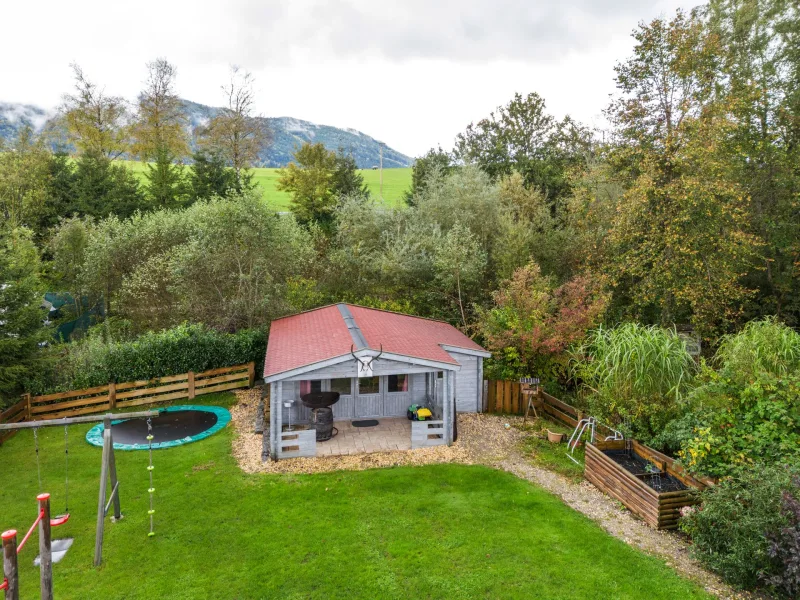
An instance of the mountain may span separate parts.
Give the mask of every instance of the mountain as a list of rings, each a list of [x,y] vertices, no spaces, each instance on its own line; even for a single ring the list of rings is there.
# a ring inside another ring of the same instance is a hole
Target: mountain
[[[354,157],[359,168],[366,169],[380,165],[380,141],[354,129],[344,129],[326,125],[321,125],[290,117],[264,118],[273,135],[273,144],[261,153],[259,166],[268,167],[283,167],[291,161],[294,151],[306,142],[321,142],[330,150],[343,150]],[[0,139],[12,140],[24,126],[29,126],[37,132],[41,131],[54,116],[54,112],[32,105],[0,102]],[[220,109],[207,106],[184,99],[185,105],[191,128],[207,123]],[[384,145],[383,152],[383,164],[385,168],[408,167],[413,163],[413,159]]]

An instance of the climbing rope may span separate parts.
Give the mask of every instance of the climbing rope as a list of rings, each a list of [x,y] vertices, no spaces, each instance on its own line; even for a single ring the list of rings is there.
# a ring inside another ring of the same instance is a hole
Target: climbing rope
[[[65,511],[64,509],[65,514],[69,513],[68,504],[68,451],[68,427],[66,424],[64,428],[65,460]]]
[[[148,533],[148,537],[154,536],[154,518],[153,497],[155,490],[153,483],[153,469],[154,469],[152,461],[152,442],[153,438],[152,429],[152,422],[150,417],[147,420],[148,435],[147,435],[149,455],[149,464],[147,468],[149,475],[150,486],[148,490],[149,494],[150,509],[149,509],[148,513],[150,521],[150,532]]]
[[[42,484],[40,468],[39,450],[38,435],[38,428],[34,428],[33,430],[35,445],[36,460],[37,466],[38,487],[40,494],[42,489]]]

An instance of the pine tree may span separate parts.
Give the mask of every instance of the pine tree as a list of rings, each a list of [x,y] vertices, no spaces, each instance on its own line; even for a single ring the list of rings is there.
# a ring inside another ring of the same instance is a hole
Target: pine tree
[[[235,189],[235,175],[232,169],[226,166],[225,160],[219,153],[198,151],[193,156],[193,163],[188,178],[190,202],[207,199],[215,196],[225,197],[231,189]]]
[[[32,241],[32,232],[24,228],[11,229],[0,226],[0,316],[0,401],[0,405],[13,403],[24,390],[24,382],[36,375],[42,358],[39,345],[48,335],[43,323],[45,315],[41,308],[43,290],[40,278],[40,261],[38,251]]]

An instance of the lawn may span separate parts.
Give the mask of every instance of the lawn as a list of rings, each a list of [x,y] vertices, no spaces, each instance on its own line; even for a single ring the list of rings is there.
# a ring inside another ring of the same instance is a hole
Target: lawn
[[[383,169],[383,196],[385,204],[392,207],[401,207],[403,203],[403,195],[410,188],[412,168],[407,168]],[[254,178],[263,191],[263,196],[266,201],[277,210],[288,210],[290,199],[290,195],[286,192],[276,190],[278,175],[278,169],[270,168],[255,168],[254,173]],[[359,170],[363,176],[373,198],[377,200],[380,198],[380,172],[376,170]],[[145,171],[145,163],[133,161],[124,161],[126,166],[143,179]]]
[[[76,541],[63,561],[54,566],[56,598],[192,599],[197,598],[429,598],[668,599],[709,598],[697,586],[680,578],[663,563],[624,544],[550,494],[507,473],[477,466],[443,465],[297,476],[244,475],[230,456],[231,427],[203,441],[155,453],[156,537],[147,539],[147,452],[117,452],[124,521],[107,524],[103,566],[92,568],[100,451],[82,439],[90,425],[70,427],[70,522],[53,532],[57,538],[72,536]],[[31,431],[23,431],[0,448],[5,477],[0,494],[0,528],[24,529],[36,513],[37,478]],[[53,513],[63,510],[63,428],[40,430],[44,486],[53,494]],[[38,597],[38,572],[32,565],[37,545],[35,540],[20,554],[22,598]],[[230,405],[232,395],[218,395],[205,401]]]
[[[567,441],[575,429],[545,418],[540,418],[527,425],[522,429],[530,434],[523,442],[522,449],[526,456],[536,465],[565,476],[574,482],[580,482],[583,478],[583,465],[585,454],[585,450],[582,443],[571,455],[581,464],[577,464],[567,456]],[[565,434],[565,442],[560,444],[554,444],[548,441],[546,435],[548,430]],[[582,439],[588,438],[588,433]]]

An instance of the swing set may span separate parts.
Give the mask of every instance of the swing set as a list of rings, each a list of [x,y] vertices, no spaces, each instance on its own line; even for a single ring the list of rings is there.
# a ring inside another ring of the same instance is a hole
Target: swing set
[[[119,495],[119,482],[117,478],[111,422],[115,418],[146,418],[148,427],[149,463],[147,468],[149,476],[149,508],[148,513],[150,525],[148,537],[154,536],[153,481],[152,446],[152,417],[158,416],[158,411],[141,411],[136,412],[24,422],[0,425],[0,431],[14,429],[33,429],[39,489],[40,493],[37,497],[39,505],[38,516],[18,545],[17,531],[12,529],[2,533],[3,561],[4,577],[0,585],[5,594],[5,600],[19,600],[19,582],[17,557],[37,527],[39,531],[41,595],[42,600],[53,600],[52,555],[51,528],[66,524],[71,519],[68,504],[69,468],[68,425],[104,421],[103,445],[95,546],[94,566],[101,565],[105,519],[113,502],[114,508],[114,522],[122,518]],[[65,459],[64,512],[54,517],[50,516],[50,493],[41,493],[42,486],[38,428],[64,426],[64,455]],[[112,488],[110,496],[106,499],[109,482]]]

